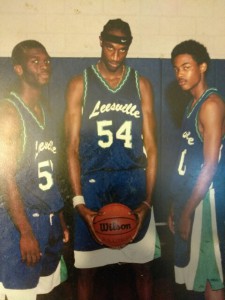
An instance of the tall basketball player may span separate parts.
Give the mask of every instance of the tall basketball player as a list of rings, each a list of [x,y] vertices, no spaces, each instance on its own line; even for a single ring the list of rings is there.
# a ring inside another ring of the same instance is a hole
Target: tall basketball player
[[[186,290],[205,293],[205,299],[210,300],[214,299],[219,300],[224,299],[224,291],[222,262],[224,262],[225,248],[224,244],[225,236],[225,164],[225,104],[217,89],[208,87],[206,80],[206,73],[209,67],[210,59],[206,47],[194,40],[188,40],[177,45],[172,52],[172,61],[178,83],[183,91],[191,93],[192,99],[187,108],[184,116],[181,134],[181,144],[177,166],[172,187],[173,208],[169,220],[170,229],[175,233],[175,275],[177,284],[186,284]],[[189,299],[195,299],[192,292]]]
[[[79,269],[78,286],[78,300],[93,300],[93,275],[98,267],[118,263],[132,263],[136,272],[136,283],[138,299],[144,300],[151,299],[151,290],[152,284],[150,271],[147,263],[160,256],[160,247],[156,232],[152,204],[152,194],[156,178],[157,152],[155,133],[156,128],[151,84],[147,79],[141,76],[133,69],[124,63],[132,40],[129,24],[119,19],[108,21],[100,35],[101,57],[97,63],[84,70],[83,74],[73,78],[69,84],[67,94],[67,108],[65,117],[68,146],[68,160],[70,179],[74,195],[73,202],[75,209],[75,238],[74,243],[75,267]],[[93,228],[93,218],[101,207],[110,202],[119,202],[125,204],[131,208],[137,216],[139,225],[137,234],[133,242],[121,249],[106,249],[96,237]]]

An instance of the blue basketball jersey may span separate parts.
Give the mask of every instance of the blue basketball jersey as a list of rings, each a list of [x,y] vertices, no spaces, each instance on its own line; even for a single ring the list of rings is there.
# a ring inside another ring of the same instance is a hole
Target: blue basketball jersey
[[[203,149],[203,141],[200,133],[198,129],[198,117],[199,111],[202,105],[208,98],[212,94],[219,94],[217,88],[208,88],[200,98],[191,110],[191,104],[187,107],[186,112],[184,116],[182,129],[181,134],[181,139],[180,148],[177,167],[175,171],[175,175],[171,186],[173,198],[175,199],[175,206],[182,207],[186,202],[189,198],[200,172],[204,162]],[[216,193],[225,194],[224,181],[225,183],[225,141],[224,136],[221,141],[220,154],[218,159],[219,163],[218,164],[217,171],[213,179],[212,185],[211,187],[215,189]]]
[[[125,170],[137,168],[144,168],[146,165],[146,157],[143,150],[142,129],[142,119],[141,101],[139,87],[139,77],[136,71],[129,67],[126,67],[126,71],[123,79],[119,85],[115,88],[111,88],[98,71],[96,66],[92,65],[84,71],[84,91],[83,108],[82,123],[80,135],[80,155],[82,174],[86,174],[90,172],[102,170],[109,170],[113,171],[120,170]]]
[[[175,272],[175,278],[177,283],[185,283],[187,288],[191,290],[200,291],[204,291],[206,282],[209,282],[213,289],[221,289],[223,285],[222,273],[225,269],[225,177],[225,136],[221,138],[220,152],[218,156],[218,163],[216,172],[208,190],[196,208],[192,217],[192,225],[190,234],[187,240],[182,239],[179,230],[180,219],[185,205],[189,199],[192,193],[204,163],[203,140],[198,128],[198,118],[201,107],[211,94],[217,94],[221,97],[217,89],[213,88],[208,88],[195,104],[193,108],[190,104],[187,108],[184,116],[181,134],[181,145],[179,153],[178,162],[175,172],[171,188],[174,211],[174,221],[175,227],[174,246],[175,258],[174,256]]]
[[[44,124],[42,125],[15,92],[11,92],[9,98],[4,101],[8,101],[15,106],[21,119],[22,124],[23,150],[22,156],[18,164],[18,169],[16,175],[16,181],[21,197],[26,208],[33,209],[43,213],[58,212],[63,206],[63,200],[54,181],[54,168],[57,152],[56,142],[54,136],[54,132],[47,111],[42,108],[44,119]]]

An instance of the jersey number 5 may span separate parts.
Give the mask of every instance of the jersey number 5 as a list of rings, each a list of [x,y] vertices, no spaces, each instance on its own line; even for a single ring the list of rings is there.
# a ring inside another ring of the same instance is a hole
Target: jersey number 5
[[[99,137],[103,137],[104,136],[108,138],[103,140],[99,139],[98,144],[101,148],[106,148],[110,147],[113,143],[113,133],[111,130],[112,125],[113,127],[113,122],[109,120],[105,120],[101,121],[97,121],[97,132]],[[124,141],[124,147],[127,148],[132,148],[132,134],[131,136],[132,122],[130,121],[125,121],[119,128],[116,132],[116,139],[119,139]]]
[[[49,171],[49,167],[52,171],[53,169],[53,164],[51,160],[45,160],[47,161],[39,162],[38,167],[38,178],[44,178],[44,183],[39,183],[39,188],[44,191],[48,190],[52,187],[53,183],[52,173],[50,172]]]

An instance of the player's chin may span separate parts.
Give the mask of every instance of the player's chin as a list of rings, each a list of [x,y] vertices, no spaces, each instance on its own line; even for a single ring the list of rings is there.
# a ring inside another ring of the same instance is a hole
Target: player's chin
[[[186,84],[179,84],[180,88],[184,91],[190,91],[190,87]]]
[[[49,83],[49,79],[45,78],[46,79],[39,80],[39,83],[41,86],[46,85]]]
[[[108,68],[111,72],[115,72],[124,64],[122,63],[116,63],[118,64],[112,63],[108,63]]]
[[[39,83],[42,85],[48,84],[48,83],[50,79],[50,74],[48,73],[45,73],[41,74],[38,78]]]

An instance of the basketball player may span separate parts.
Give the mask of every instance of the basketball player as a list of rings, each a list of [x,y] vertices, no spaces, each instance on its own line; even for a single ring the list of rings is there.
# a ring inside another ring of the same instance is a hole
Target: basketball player
[[[201,292],[205,294],[205,299],[215,299],[220,300],[224,299],[224,291],[222,263],[225,252],[224,247],[225,230],[224,226],[225,202],[225,155],[224,151],[225,141],[224,137],[225,131],[225,104],[216,88],[208,87],[206,80],[206,73],[209,67],[210,59],[206,47],[194,40],[188,40],[177,45],[173,50],[171,55],[177,81],[182,90],[191,94],[192,100],[188,106],[184,116],[181,134],[181,144],[176,172],[172,186],[173,206],[169,220],[170,229],[175,233],[175,276],[177,284],[185,284],[188,291]],[[194,299],[192,295],[190,299]]]
[[[74,194],[73,203],[76,211],[75,224],[75,267],[79,268],[78,287],[78,299],[92,299],[93,281],[93,275],[97,267],[118,263],[132,263],[136,271],[136,282],[138,298],[142,300],[151,298],[151,277],[147,263],[160,256],[160,247],[156,232],[152,204],[152,194],[156,178],[157,150],[155,138],[155,120],[153,102],[152,87],[147,79],[140,76],[136,71],[125,64],[125,60],[132,40],[129,24],[119,19],[108,21],[100,35],[101,57],[97,63],[84,70],[83,74],[73,78],[69,84],[67,94],[67,108],[65,118],[68,143],[68,160],[70,179]],[[113,249],[105,248],[97,238],[93,229],[93,218],[101,207],[112,202],[120,202],[130,207],[137,216],[139,225],[137,235],[132,243],[120,249]],[[142,152],[145,145],[146,155]]]
[[[51,63],[49,55],[43,45],[33,40],[26,40],[16,45],[12,52],[12,60],[15,72],[18,78],[18,86],[4,99],[0,103],[0,150],[0,242],[0,292],[5,293],[8,300],[35,300],[37,294],[47,293],[60,283],[61,264],[60,260],[62,251],[63,240],[68,241],[68,232],[62,215],[63,201],[54,180],[53,171],[55,167],[54,163],[57,151],[48,111],[42,104],[43,100],[42,89],[49,81],[51,70]]]

